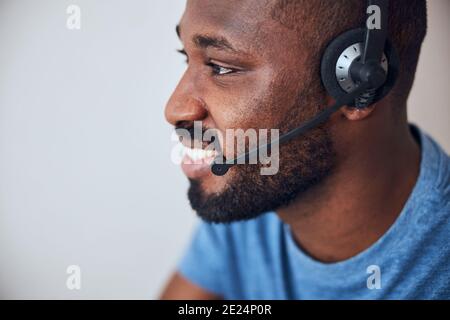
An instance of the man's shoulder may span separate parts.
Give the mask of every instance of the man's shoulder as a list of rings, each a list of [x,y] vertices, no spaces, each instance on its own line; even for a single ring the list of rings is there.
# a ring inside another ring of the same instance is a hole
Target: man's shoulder
[[[412,228],[411,232],[422,237],[435,238],[432,242],[435,246],[437,241],[442,244],[446,242],[450,228],[450,157],[436,141],[426,133],[416,128],[416,132],[420,133],[421,151],[421,164],[419,177],[412,194],[406,206],[413,214],[409,215],[410,219],[408,220]]]
[[[421,178],[425,181],[424,186],[424,193],[428,194],[430,199],[434,201],[436,205],[445,208],[450,206],[450,157],[436,141],[422,130],[421,134],[422,152],[422,161],[424,162],[420,169],[425,172],[421,172]]]

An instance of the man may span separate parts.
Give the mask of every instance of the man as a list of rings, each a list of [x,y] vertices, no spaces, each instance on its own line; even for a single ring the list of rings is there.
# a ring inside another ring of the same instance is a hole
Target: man
[[[391,0],[389,38],[398,52],[400,64],[397,82],[387,97],[367,108],[361,109],[345,106],[331,116],[328,121],[280,147],[279,172],[274,175],[260,175],[260,165],[236,165],[223,177],[213,175],[208,168],[207,153],[198,153],[202,161],[184,162],[183,168],[190,181],[189,198],[192,206],[203,220],[177,270],[162,295],[165,299],[450,299],[450,248],[448,241],[450,226],[450,158],[432,139],[417,128],[408,124],[406,103],[413,81],[422,42],[426,32],[426,5],[424,0]],[[177,29],[189,65],[166,108],[166,119],[177,128],[192,130],[195,121],[202,121],[203,130],[214,129],[221,133],[230,128],[280,128],[280,135],[298,126],[332,103],[320,80],[320,61],[327,44],[344,31],[365,25],[365,1],[357,0],[322,1],[318,0],[188,0],[185,12]],[[225,155],[231,142],[220,140]]]

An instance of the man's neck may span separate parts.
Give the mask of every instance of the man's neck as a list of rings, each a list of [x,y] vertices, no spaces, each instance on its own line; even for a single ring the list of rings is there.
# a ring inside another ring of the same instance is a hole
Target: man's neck
[[[395,221],[400,213],[414,186],[418,176],[420,165],[420,149],[407,128],[402,132],[396,133],[393,137],[388,135],[379,139],[372,144],[363,142],[351,156],[344,159],[338,164],[332,175],[319,185],[312,188],[302,195],[290,206],[277,210],[277,214],[285,223],[289,224],[294,238],[298,245],[314,259],[328,263],[345,260],[361,252],[369,247],[381,237]],[[386,138],[390,141],[380,141]]]

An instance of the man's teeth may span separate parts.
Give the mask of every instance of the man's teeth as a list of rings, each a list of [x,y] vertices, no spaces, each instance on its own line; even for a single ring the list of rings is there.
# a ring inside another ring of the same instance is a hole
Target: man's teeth
[[[195,148],[183,147],[184,151],[184,154],[194,161],[197,161],[202,160],[208,158],[215,157],[216,155],[216,151],[212,150],[207,150],[199,149]]]

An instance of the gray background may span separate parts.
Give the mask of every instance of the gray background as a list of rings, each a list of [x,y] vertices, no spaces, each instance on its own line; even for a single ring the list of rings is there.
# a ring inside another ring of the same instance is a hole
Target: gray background
[[[186,3],[181,0],[52,0],[0,0],[0,298],[50,298],[67,299],[154,298],[176,263],[188,239],[196,219],[186,200],[187,181],[175,164],[170,161],[172,128],[164,121],[163,108],[185,67],[183,60],[174,50],[180,47],[174,29]],[[430,0],[430,27],[409,107],[411,120],[432,134],[446,149],[450,151],[449,68],[450,44],[448,40],[450,0]],[[80,5],[82,12],[82,28],[76,32],[66,29],[66,8],[71,4]],[[71,291],[66,288],[66,268],[73,264],[82,267],[82,289]]]

